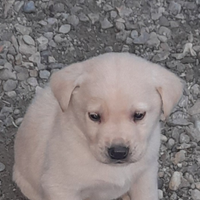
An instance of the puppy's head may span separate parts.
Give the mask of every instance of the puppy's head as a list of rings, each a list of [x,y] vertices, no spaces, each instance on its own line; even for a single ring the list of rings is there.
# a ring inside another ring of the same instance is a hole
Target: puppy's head
[[[125,53],[109,53],[88,60],[80,63],[74,64],[53,74],[50,84],[53,92],[63,112],[72,119],[73,123],[82,133],[88,142],[88,145],[96,159],[104,163],[129,163],[139,161],[145,154],[157,127],[161,116],[167,117],[180,98],[182,93],[182,85],[179,78],[165,69],[157,65],[151,63],[133,55]]]

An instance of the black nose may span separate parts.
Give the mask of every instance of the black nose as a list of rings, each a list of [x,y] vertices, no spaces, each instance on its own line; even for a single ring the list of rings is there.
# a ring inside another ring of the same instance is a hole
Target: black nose
[[[117,160],[121,160],[125,159],[128,155],[129,151],[129,148],[124,146],[116,145],[117,146],[113,146],[109,148],[108,149],[108,155],[109,155],[111,159]]]

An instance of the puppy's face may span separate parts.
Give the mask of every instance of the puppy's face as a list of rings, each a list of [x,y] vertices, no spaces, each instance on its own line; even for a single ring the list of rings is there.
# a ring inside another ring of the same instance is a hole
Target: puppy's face
[[[175,75],[163,68],[130,54],[116,53],[111,53],[102,55],[84,62],[73,65],[62,70],[54,74],[51,80],[51,88],[63,112],[72,119],[72,124],[80,129],[87,141],[90,149],[96,159],[103,163],[130,163],[139,161],[144,155],[158,123],[162,110],[164,118],[168,116],[174,106],[178,101],[182,93],[182,85],[180,81]]]
[[[115,72],[110,78],[109,75],[98,73],[93,71],[88,77],[86,82],[81,85],[81,87],[76,89],[73,93],[70,106],[72,107],[76,125],[80,128],[87,139],[91,151],[98,161],[105,163],[130,163],[139,161],[145,153],[146,150],[153,131],[159,120],[161,109],[161,99],[155,88],[147,81],[141,81],[139,76],[134,78],[131,74],[123,72]]]

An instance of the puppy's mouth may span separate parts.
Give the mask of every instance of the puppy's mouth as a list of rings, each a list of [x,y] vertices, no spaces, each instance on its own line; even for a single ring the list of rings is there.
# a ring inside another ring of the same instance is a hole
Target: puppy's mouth
[[[139,159],[131,158],[131,157],[130,155],[127,159],[121,160],[114,160],[109,158],[108,157],[104,163],[103,161],[103,163],[111,165],[122,166],[131,164],[136,163],[140,161],[140,157]]]
[[[109,160],[109,164],[120,165],[127,165],[131,163],[128,159],[124,160]]]
[[[99,162],[110,165],[121,166],[127,165],[138,162],[143,156],[144,154],[144,152],[140,150],[141,151],[136,150],[136,147],[126,146],[127,145],[120,143],[122,144],[116,144],[109,146],[102,145],[97,148],[95,148],[93,149],[94,155]]]

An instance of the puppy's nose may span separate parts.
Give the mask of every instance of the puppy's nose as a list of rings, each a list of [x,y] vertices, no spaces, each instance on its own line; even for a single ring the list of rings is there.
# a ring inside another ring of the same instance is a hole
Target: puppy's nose
[[[121,160],[125,159],[128,155],[129,151],[129,148],[124,146],[118,145],[114,145],[116,146],[110,146],[112,147],[108,148],[108,155],[109,155],[111,159],[116,160]]]

